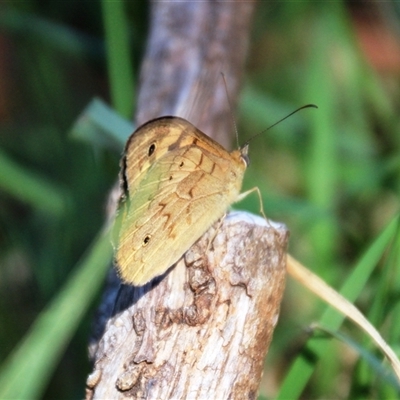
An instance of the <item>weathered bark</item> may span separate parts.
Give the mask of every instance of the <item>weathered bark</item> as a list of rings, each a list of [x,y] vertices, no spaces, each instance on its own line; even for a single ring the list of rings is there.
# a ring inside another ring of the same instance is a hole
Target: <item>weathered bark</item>
[[[90,352],[95,367],[87,382],[87,398],[200,399],[239,399],[256,397],[266,354],[278,316],[285,275],[285,255],[288,233],[283,225],[272,225],[261,218],[244,213],[231,213],[207,232],[167,273],[142,287],[123,286],[113,271],[110,276],[96,322]],[[140,124],[152,118],[167,114],[185,117],[224,145],[230,142],[228,132],[232,132],[232,120],[220,71],[225,73],[230,97],[236,103],[245,57],[253,2],[153,2],[151,31],[146,55],[143,64],[136,122]],[[197,102],[202,110],[187,109],[187,103],[200,92]]]
[[[231,147],[234,127],[232,121],[232,111],[229,105],[221,73],[225,74],[229,97],[234,108],[238,96],[247,49],[251,19],[255,2],[219,2],[212,0],[197,2],[152,2],[151,23],[147,52],[142,64],[136,121],[139,126],[151,119],[165,115],[179,116],[187,119],[198,128],[227,148]]]

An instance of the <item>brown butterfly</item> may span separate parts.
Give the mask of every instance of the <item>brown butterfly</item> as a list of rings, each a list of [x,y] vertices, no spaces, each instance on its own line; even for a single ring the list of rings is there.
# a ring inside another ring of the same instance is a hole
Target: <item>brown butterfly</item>
[[[230,153],[187,121],[177,117],[162,117],[150,121],[136,130],[128,140],[123,158],[121,175],[123,194],[119,214],[119,236],[116,247],[116,264],[120,277],[124,282],[136,285],[142,285],[164,272],[177,261],[192,244],[204,234],[207,229],[226,212],[229,206],[239,197],[245,169],[248,163],[247,152],[248,146]]]
[[[122,161],[121,182],[123,194],[117,219],[117,234],[115,263],[121,279],[126,283],[139,286],[162,274],[180,258],[206,231],[212,224],[224,215],[230,205],[246,196],[253,191],[260,191],[256,187],[244,193],[240,193],[245,170],[249,163],[248,156],[248,143],[237,150],[229,152],[186,120],[178,117],[162,117],[150,121],[137,129],[128,140]],[[315,106],[307,104],[294,112],[306,107]]]

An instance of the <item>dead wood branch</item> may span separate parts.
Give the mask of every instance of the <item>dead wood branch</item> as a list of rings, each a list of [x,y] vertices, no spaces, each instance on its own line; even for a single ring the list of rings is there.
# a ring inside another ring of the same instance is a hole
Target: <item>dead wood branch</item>
[[[273,226],[262,219],[243,213],[234,213],[223,219],[222,224],[215,224],[184,256],[180,261],[163,276],[142,287],[123,286],[112,272],[99,310],[90,349],[94,369],[87,382],[87,398],[199,399],[224,398],[237,399],[256,398],[263,367],[263,360],[268,348],[277,319],[284,285],[286,252],[288,233],[283,225]],[[165,114],[183,116],[225,146],[231,141],[232,121],[220,72],[225,72],[231,101],[236,104],[247,47],[248,37],[254,2],[204,2],[156,2],[152,4],[152,23],[146,55],[143,63],[136,120],[138,124]],[[185,110],[188,101],[199,92],[199,110]],[[207,77],[212,77],[214,84],[205,88],[200,85],[207,81]]]

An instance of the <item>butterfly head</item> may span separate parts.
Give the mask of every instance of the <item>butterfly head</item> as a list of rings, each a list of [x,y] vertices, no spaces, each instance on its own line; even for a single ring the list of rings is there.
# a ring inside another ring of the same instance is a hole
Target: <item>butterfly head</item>
[[[249,144],[247,143],[239,149],[241,158],[247,167],[248,167],[250,163],[250,159],[248,155]]]

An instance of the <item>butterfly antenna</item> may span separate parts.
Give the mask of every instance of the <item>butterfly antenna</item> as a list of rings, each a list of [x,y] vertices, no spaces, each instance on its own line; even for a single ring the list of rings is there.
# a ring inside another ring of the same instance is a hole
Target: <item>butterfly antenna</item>
[[[312,104],[308,104],[298,108],[284,117],[279,120],[273,124],[262,131],[258,133],[246,141],[244,145],[240,147],[243,147],[249,144],[249,142],[255,138],[256,137],[264,133],[270,129],[283,121],[299,111],[306,108],[318,108],[316,105]]]
[[[235,117],[233,113],[233,110],[229,95],[228,89],[226,81],[225,75],[222,71],[221,73],[225,88],[227,99],[230,111],[230,113],[235,132],[237,145],[239,148],[239,142],[237,125]]]

